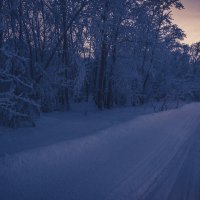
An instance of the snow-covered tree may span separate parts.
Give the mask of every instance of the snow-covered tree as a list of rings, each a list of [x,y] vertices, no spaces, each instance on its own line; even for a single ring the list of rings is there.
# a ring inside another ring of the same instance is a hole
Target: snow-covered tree
[[[199,100],[198,87],[200,70],[199,63],[199,42],[190,47],[180,42],[185,36],[184,32],[172,21],[171,9],[182,9],[183,5],[180,0],[95,0],[34,0],[0,0],[0,87],[1,117],[0,122],[5,125],[14,126],[26,121],[33,121],[34,115],[39,112],[39,107],[42,112],[48,112],[56,110],[66,110],[70,108],[70,102],[79,102],[92,99],[99,109],[111,108],[116,105],[123,105],[127,104],[136,105],[148,102],[180,99]]]

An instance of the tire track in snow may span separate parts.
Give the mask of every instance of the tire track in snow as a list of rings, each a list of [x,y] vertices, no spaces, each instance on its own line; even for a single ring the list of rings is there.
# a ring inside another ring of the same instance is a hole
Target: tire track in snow
[[[137,169],[133,169],[128,176],[124,178],[121,182],[114,190],[107,199],[123,199],[121,200],[130,199],[137,199],[156,200],[155,195],[152,199],[151,196],[152,190],[154,190],[160,194],[160,197],[159,194],[157,200],[164,199],[168,199],[166,194],[167,188],[163,192],[163,188],[158,189],[160,184],[165,183],[165,179],[161,178],[166,169],[168,172],[170,168],[173,175],[172,174],[170,182],[171,180],[176,179],[178,168],[181,168],[181,162],[183,162],[189,150],[191,137],[193,140],[195,130],[199,121],[199,114],[195,115],[196,114],[193,114],[185,116],[185,120],[181,122],[181,126],[176,129],[180,131],[186,132],[186,136],[183,141],[173,141],[167,141],[167,139],[162,143],[160,144],[161,148],[158,147],[155,151],[158,151],[148,155],[149,157],[140,164]],[[154,167],[150,167],[151,171],[148,171],[148,168],[152,163],[162,161],[162,157],[164,156],[166,152],[169,152],[170,145],[172,152],[168,159],[166,158],[165,164],[161,164]],[[137,175],[135,174],[139,174],[140,179],[144,181],[144,182],[140,184],[136,181]],[[176,165],[172,165],[172,167],[170,167],[173,160],[176,162]],[[177,146],[173,151],[173,145]],[[137,188],[133,183],[137,182]],[[169,127],[167,131],[172,131]],[[163,146],[164,143],[167,146]],[[145,196],[149,196],[146,199]],[[190,131],[192,133],[190,136]],[[177,200],[176,198],[173,200]],[[179,155],[179,157],[176,156]]]
[[[181,147],[170,163],[166,167],[163,172],[152,185],[146,193],[138,199],[147,200],[160,200],[161,198],[164,200],[200,200],[200,169],[199,170],[200,163],[200,135],[197,127],[197,131],[193,133],[190,137]]]

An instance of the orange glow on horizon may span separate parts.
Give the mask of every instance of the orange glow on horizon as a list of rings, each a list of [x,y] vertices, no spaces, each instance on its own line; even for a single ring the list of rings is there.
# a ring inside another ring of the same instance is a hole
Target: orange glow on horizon
[[[179,27],[183,29],[187,36],[183,42],[187,44],[191,44],[200,41],[200,0],[181,0],[185,8],[184,10],[173,10],[173,15],[174,23],[176,23]]]

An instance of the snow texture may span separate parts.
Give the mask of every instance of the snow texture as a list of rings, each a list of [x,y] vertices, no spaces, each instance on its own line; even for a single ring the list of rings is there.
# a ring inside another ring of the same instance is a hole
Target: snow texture
[[[200,123],[200,104],[194,103],[185,106],[177,110],[172,110],[160,113],[143,115],[135,118],[130,109],[117,109],[113,118],[114,110],[109,113],[94,113],[78,118],[83,120],[76,123],[73,117],[65,119],[59,115],[54,114],[44,117],[40,121],[40,125],[36,128],[34,132],[27,133],[27,137],[21,135],[22,143],[22,148],[13,147],[13,150],[9,152],[5,148],[0,151],[7,154],[0,157],[0,199],[3,200],[67,200],[128,200],[132,199],[147,200],[171,199],[169,200],[190,199],[196,200],[200,198],[200,171],[198,167],[200,164],[199,151],[200,153],[200,136],[198,130]],[[45,147],[43,142],[37,145],[32,140],[34,133],[37,141],[37,131],[42,131],[42,126],[44,131],[49,131],[49,133],[40,132],[40,135],[44,134],[44,138],[49,134],[49,138],[55,139],[53,132],[61,140],[54,143],[48,139]],[[64,137],[64,132],[69,133],[73,131],[76,136],[69,138]],[[32,141],[34,145],[32,150],[27,148]],[[102,120],[105,122],[100,125],[97,122]],[[84,137],[79,137],[81,132],[83,132]],[[76,135],[76,130],[80,131]],[[25,140],[28,144],[26,148]],[[86,126],[88,132],[86,135]],[[29,137],[31,141],[27,141]]]

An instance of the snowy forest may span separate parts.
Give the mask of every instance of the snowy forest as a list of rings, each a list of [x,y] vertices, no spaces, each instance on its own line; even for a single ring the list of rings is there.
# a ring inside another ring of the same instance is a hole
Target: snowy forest
[[[67,0],[0,0],[0,124],[9,127],[16,127],[26,124],[35,125],[35,120],[43,113],[55,111],[69,111],[71,103],[88,102],[93,102],[99,110],[111,109],[116,106],[136,106],[151,102],[180,101],[200,101],[200,42],[190,45],[184,44],[183,40],[187,35],[173,22],[172,9],[184,9],[184,5],[178,0]]]

